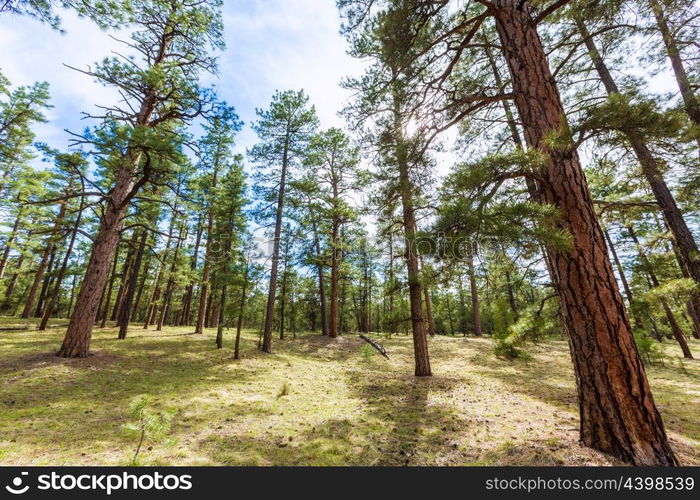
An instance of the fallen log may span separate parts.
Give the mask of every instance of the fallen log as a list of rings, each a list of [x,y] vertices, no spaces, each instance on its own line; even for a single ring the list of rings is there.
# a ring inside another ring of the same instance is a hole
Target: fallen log
[[[374,348],[383,356],[387,359],[390,359],[385,348],[374,340],[368,337],[363,334],[360,334],[359,337],[369,344]]]

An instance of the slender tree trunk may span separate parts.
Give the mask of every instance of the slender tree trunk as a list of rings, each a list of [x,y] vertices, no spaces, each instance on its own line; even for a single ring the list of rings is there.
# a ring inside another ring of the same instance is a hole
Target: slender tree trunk
[[[5,291],[5,296],[3,300],[2,305],[0,305],[0,313],[5,313],[10,310],[11,304],[11,300],[15,290],[17,282],[18,281],[25,258],[24,252],[18,258],[15,264],[15,270],[12,275]]]
[[[127,245],[127,252],[121,272],[119,276],[120,278],[120,282],[112,313],[110,317],[110,321],[116,321],[118,317],[123,301],[129,279],[132,264],[134,257],[138,235],[137,231],[133,229],[131,238]]]
[[[58,215],[52,230],[48,236],[46,247],[33,281],[28,297],[27,297],[21,317],[24,318],[29,318],[38,291],[49,263],[49,259],[53,252],[57,234],[61,229],[65,215],[66,205],[65,201],[62,201]]]
[[[621,280],[626,297],[632,316],[635,326],[638,330],[642,330],[642,321],[632,307],[633,296],[627,279],[624,272],[624,269],[619,258],[612,240],[607,229],[603,229],[604,235],[608,244],[609,249],[613,257],[613,262],[614,262]]]
[[[678,461],[669,444],[662,421],[654,402],[642,362],[638,353],[624,305],[608,258],[603,234],[597,219],[577,152],[569,147],[551,147],[551,134],[566,132],[567,122],[561,100],[530,10],[530,3],[526,0],[494,0],[492,10],[504,54],[511,74],[514,100],[522,122],[528,147],[539,150],[546,155],[546,163],[540,170],[538,184],[541,200],[557,207],[559,211],[559,227],[571,235],[571,248],[553,250],[550,256],[557,278],[557,287],[576,375],[581,419],[581,438],[584,444],[636,465],[677,465]]]
[[[194,282],[187,285],[184,299],[183,300],[183,306],[180,324],[185,325],[191,325],[191,306],[194,293]],[[203,229],[201,217],[197,225],[197,235],[190,267],[193,274],[196,270],[199,251]]]
[[[4,278],[10,253],[12,249],[12,245],[16,238],[17,233],[22,221],[22,214],[20,210],[15,220],[10,234],[6,242],[5,247],[3,251],[2,257],[0,257],[0,281]]]
[[[111,301],[114,284],[116,278],[118,261],[119,249],[119,236],[116,250],[112,265],[111,275],[107,286],[104,306],[102,310],[101,322],[100,327],[105,328],[106,324]]]
[[[131,192],[135,185],[133,171],[140,162],[140,153],[129,152],[124,164],[117,174],[117,179],[108,202],[105,207],[105,212],[93,246],[93,249],[75,305],[75,310],[68,328],[62,345],[57,354],[62,357],[84,357],[88,356],[92,330],[97,316],[101,293],[105,287],[111,262],[114,256],[118,243]]]
[[[236,360],[240,359],[240,341],[244,314],[246,301],[247,288],[249,276],[249,270],[250,264],[248,260],[246,260],[246,266],[241,293],[237,323],[234,351],[234,359]]]
[[[470,291],[472,307],[472,313],[473,331],[474,335],[478,337],[482,336],[480,306],[479,298],[473,259],[474,259],[474,254],[470,251],[467,262],[468,273],[470,284]]]
[[[178,258],[182,243],[187,236],[183,233],[186,227],[186,223],[182,223],[178,235],[178,240],[176,244],[168,278],[163,299],[163,303],[161,307],[161,311],[157,325],[157,331],[162,331],[162,329],[171,306],[171,300],[175,285],[175,275]]]
[[[428,331],[430,336],[434,337],[436,334],[435,324],[432,309],[431,299],[428,287],[424,285],[424,291],[426,314],[428,322]]]
[[[321,252],[320,241],[318,233],[317,223],[314,217],[313,212],[311,207],[309,207],[310,216],[313,222],[314,247],[315,249],[317,263],[316,264],[318,276],[319,295],[321,311],[322,335],[326,336],[329,335],[329,327],[326,292],[325,288],[324,269]]]
[[[452,309],[451,301],[449,292],[448,291],[446,295],[447,305],[448,318],[450,329],[450,335],[453,336],[455,335],[453,320]]]
[[[216,343],[217,349],[223,349],[223,330],[225,318],[225,307],[227,291],[227,287],[225,282],[221,289],[219,306],[217,326],[217,330]]]
[[[329,338],[337,338],[339,334],[339,294],[340,282],[340,243],[339,239],[340,229],[340,220],[335,216],[332,223],[331,242],[331,294]]]
[[[415,376],[432,376],[423,315],[421,286],[419,273],[418,256],[413,246],[417,230],[413,197],[413,187],[410,179],[408,153],[408,145],[404,140],[400,103],[398,99],[398,92],[394,92],[394,139],[396,143],[396,155],[399,172],[399,188],[402,207],[405,242],[405,256],[407,268],[415,366]]]
[[[152,261],[152,254],[150,250],[144,266],[144,271],[142,274],[135,300],[134,299],[133,311],[130,318],[131,322],[135,322],[137,319],[140,305],[142,297],[145,287],[146,280],[149,274],[151,259]]]
[[[53,291],[44,311],[43,316],[38,328],[41,332],[46,329],[48,322],[56,307],[62,283],[64,279],[70,259],[72,255],[74,245],[82,218],[83,204],[82,198],[81,202],[66,250],[63,261],[55,282]],[[70,314],[70,303],[68,313]]]
[[[210,200],[208,210],[207,233],[207,239],[205,247],[205,255],[202,272],[202,280],[199,299],[197,319],[194,334],[202,334],[206,323],[209,297],[208,298],[209,285],[210,261],[212,258],[212,246],[214,217],[214,213],[212,204],[214,200]],[[216,165],[212,174],[212,190],[216,189],[218,182],[218,165]]]
[[[670,28],[661,4],[658,0],[649,0],[649,4],[656,19],[658,28],[661,35],[682,97],[686,112],[694,124],[700,126],[700,104],[695,94],[689,77],[684,65],[677,42]]]
[[[281,232],[282,228],[284,202],[285,198],[286,180],[288,165],[288,139],[284,148],[278,196],[273,244],[273,250],[271,266],[269,286],[263,334],[262,351],[267,353],[271,353],[272,345],[272,334],[278,274]]]
[[[642,136],[628,130],[625,134],[635,153],[644,175],[664,216],[666,222],[674,237],[686,269],[695,282],[700,284],[700,251],[694,238],[664,178],[663,173],[651,151]],[[602,82],[609,95],[619,94],[619,90],[585,25],[585,21],[577,17],[576,22],[581,34],[584,38],[590,56]],[[657,0],[649,0],[653,5]]]
[[[135,295],[142,261],[145,251],[148,234],[148,230],[143,229],[141,235],[138,249],[136,253],[132,271],[130,275],[124,300],[118,319],[119,330],[118,339],[125,339],[127,335],[133,300]]]
[[[42,317],[45,306],[46,294],[53,281],[52,273],[54,272],[54,266],[56,262],[56,257],[57,249],[54,244],[42,283],[33,317]]]

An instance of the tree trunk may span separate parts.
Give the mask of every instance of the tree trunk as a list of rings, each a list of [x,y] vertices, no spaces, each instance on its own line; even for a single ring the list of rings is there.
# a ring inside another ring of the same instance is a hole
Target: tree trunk
[[[609,249],[613,257],[613,260],[618,270],[618,274],[623,285],[627,301],[630,308],[635,326],[638,330],[642,330],[642,322],[638,315],[632,308],[632,292],[624,272],[624,269],[620,261],[613,242],[607,229],[603,229],[604,235],[608,244]]]
[[[426,314],[428,322],[428,331],[430,336],[433,337],[436,335],[434,319],[432,309],[431,299],[428,287],[426,285],[424,288],[424,293],[426,310]]]
[[[178,235],[178,240],[176,244],[168,278],[163,299],[163,303],[161,307],[161,311],[157,325],[156,331],[162,331],[162,329],[171,306],[171,300],[175,285],[175,274],[179,253],[182,243],[187,236],[186,231],[183,236],[183,233],[186,227],[186,223],[182,223]]]
[[[146,244],[148,236],[148,230],[143,229],[140,240],[138,249],[136,252],[135,259],[129,279],[123,305],[122,305],[118,319],[119,330],[118,339],[126,339],[131,313],[132,305],[138,281],[143,256],[145,252]]]
[[[10,253],[20,225],[21,223],[21,210],[17,216],[14,222],[10,235],[9,235],[5,245],[2,256],[0,259],[0,281],[4,278]]]
[[[74,245],[78,232],[82,217],[83,205],[83,201],[81,198],[81,203],[77,215],[63,261],[55,282],[53,292],[46,306],[38,329],[42,331],[46,329],[48,322],[56,307],[62,283],[64,279],[70,259],[72,255]],[[70,314],[70,305],[68,313]]]
[[[418,255],[413,246],[417,230],[413,197],[413,187],[411,183],[409,168],[408,147],[404,140],[402,120],[398,92],[394,92],[394,139],[396,143],[396,155],[399,172],[399,185],[403,216],[405,243],[405,256],[407,268],[408,282],[415,365],[415,376],[432,376],[423,315],[422,298],[422,293],[419,272]]]
[[[140,153],[127,153],[127,164],[120,169],[109,201],[105,207],[105,212],[93,246],[93,249],[75,305],[75,310],[68,328],[62,345],[57,354],[62,357],[87,357],[93,328],[97,315],[101,295],[106,283],[111,263],[118,245],[120,234],[127,208],[129,197],[134,186],[134,179],[132,171],[140,161]]]
[[[119,244],[120,240],[118,236],[115,254],[113,261],[111,273],[108,285],[107,284],[106,296],[104,297],[105,301],[102,310],[101,322],[100,327],[105,328],[106,324],[113,290],[114,282],[116,278],[116,274],[118,263],[119,248]],[[103,297],[105,291],[103,289]],[[101,297],[100,301],[101,303],[102,299]]]
[[[210,200],[208,210],[207,233],[207,240],[205,246],[205,255],[202,273],[202,280],[199,299],[197,319],[194,334],[202,334],[206,323],[208,304],[208,300],[210,260],[212,259],[212,250],[211,241],[213,237],[213,232],[214,214],[212,204],[214,200]],[[212,191],[216,188],[218,181],[218,164],[214,169],[212,176]]]
[[[190,282],[187,286],[183,303],[182,313],[180,321],[181,325],[191,325],[191,306],[194,293],[194,284]],[[197,231],[196,240],[193,252],[190,268],[193,274],[196,270],[199,251],[203,229],[201,217],[197,225]]]
[[[53,281],[52,273],[55,271],[54,266],[56,262],[57,249],[54,244],[46,270],[34,313],[32,317],[42,317],[45,306],[46,294]]]
[[[677,43],[669,26],[664,12],[662,6],[658,0],[649,0],[649,4],[656,19],[658,28],[663,40],[683,101],[686,111],[689,117],[694,124],[700,126],[700,104],[695,94],[687,72],[684,65]]]
[[[472,312],[473,334],[478,337],[482,336],[480,309],[480,304],[478,294],[478,289],[477,285],[473,259],[475,255],[470,251],[467,262],[468,272],[470,284],[470,291],[472,307]]]
[[[250,263],[246,260],[246,267],[244,275],[243,283],[239,307],[239,312],[237,322],[236,335],[234,349],[234,359],[236,360],[240,359],[240,342],[246,299]]]
[[[559,213],[558,226],[570,234],[572,244],[570,250],[552,249],[550,257],[557,279],[556,284],[573,360],[578,390],[581,425],[580,432],[583,443],[635,465],[677,465],[678,461],[669,444],[661,418],[654,403],[641,359],[638,353],[622,298],[617,287],[601,228],[596,218],[594,208],[577,152],[569,147],[552,147],[549,138],[554,134],[566,132],[567,123],[560,97],[530,11],[530,3],[526,0],[494,0],[493,12],[499,37],[512,78],[514,100],[522,122],[528,147],[539,150],[546,155],[546,163],[538,173],[542,180],[537,180],[541,201],[557,206]]]
[[[276,217],[273,244],[273,250],[268,295],[265,316],[265,321],[263,333],[263,338],[261,350],[267,353],[271,353],[272,345],[272,334],[278,274],[281,232],[282,228],[284,202],[285,198],[286,180],[288,165],[288,142],[286,142],[284,148],[282,165],[276,212]]]
[[[23,318],[29,318],[34,302],[45,272],[47,268],[50,257],[53,253],[54,246],[56,241],[56,236],[62,226],[66,208],[66,203],[62,201],[58,215],[52,230],[49,235],[47,240],[47,244],[38,268],[21,316]]]
[[[693,359],[693,357],[683,333],[670,306],[665,298],[661,298],[660,301],[673,335],[681,348],[685,358],[689,359]],[[660,284],[652,265],[645,253],[641,244],[632,226],[627,226],[627,230],[635,245],[641,260],[649,277],[652,288],[658,288]]]
[[[646,179],[663,214],[666,222],[673,235],[685,266],[689,273],[696,283],[700,284],[700,251],[664,178],[661,170],[657,162],[642,136],[633,132],[624,132],[633,149]],[[604,85],[609,95],[619,94],[619,90],[585,25],[585,21],[577,17],[576,22],[579,30],[585,41],[589,54]],[[654,4],[657,0],[649,0]]]

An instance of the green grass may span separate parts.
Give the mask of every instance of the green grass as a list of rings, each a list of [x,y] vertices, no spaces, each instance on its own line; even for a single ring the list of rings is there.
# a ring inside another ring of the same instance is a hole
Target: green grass
[[[170,432],[162,441],[148,443],[138,456],[142,465],[509,465],[606,465],[615,461],[578,444],[578,418],[573,376],[566,343],[558,341],[527,347],[532,359],[507,361],[494,357],[490,339],[438,338],[429,340],[434,377],[419,380],[413,376],[411,341],[407,336],[376,337],[387,349],[392,360],[368,355],[364,342],[352,335],[334,341],[312,334],[273,343],[272,356],[257,352],[257,334],[246,331],[242,343],[243,360],[232,361],[233,331],[226,332],[224,350],[215,350],[213,331],[191,336],[191,328],[167,328],[162,332],[132,327],[126,340],[117,340],[114,328],[96,329],[92,343],[93,356],[82,360],[58,359],[54,355],[65,329],[61,327],[45,331],[0,331],[0,464],[9,465],[121,465],[129,463],[137,443],[134,434],[125,431],[133,398],[141,393],[153,396],[153,411],[173,413]],[[672,440],[683,464],[700,464],[700,362],[677,360],[677,347],[666,342],[667,362],[648,369],[654,394]],[[21,321],[3,319],[2,327]],[[700,357],[700,343],[690,344]]]

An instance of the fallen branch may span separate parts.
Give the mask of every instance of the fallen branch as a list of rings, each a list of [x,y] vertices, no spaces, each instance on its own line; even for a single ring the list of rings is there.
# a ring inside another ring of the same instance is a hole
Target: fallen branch
[[[387,359],[390,359],[385,348],[374,340],[364,335],[365,334],[360,334],[359,337],[368,343]]]

